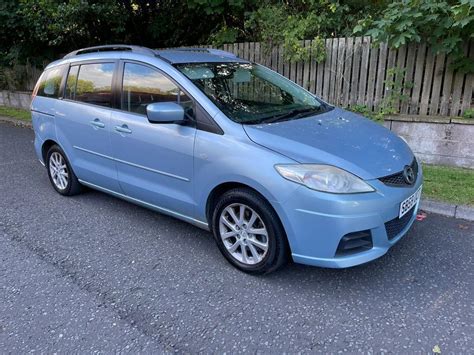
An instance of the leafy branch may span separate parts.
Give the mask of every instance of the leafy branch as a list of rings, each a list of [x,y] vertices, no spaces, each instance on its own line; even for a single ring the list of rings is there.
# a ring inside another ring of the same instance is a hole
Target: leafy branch
[[[392,48],[398,48],[411,42],[427,42],[435,54],[444,53],[451,55],[453,59],[452,64],[453,68],[466,72],[474,72],[474,61],[466,56],[464,52],[464,44],[474,37],[474,0],[459,0],[456,5],[451,5],[447,1],[433,0],[400,0],[389,4],[379,17],[369,17],[358,22],[354,29],[354,34],[371,36],[375,43],[387,42]]]

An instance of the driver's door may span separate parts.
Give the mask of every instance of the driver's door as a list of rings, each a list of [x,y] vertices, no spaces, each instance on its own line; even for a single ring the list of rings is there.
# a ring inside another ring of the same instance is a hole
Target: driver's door
[[[175,83],[157,69],[146,65],[133,62],[125,62],[121,65],[123,75],[121,93],[121,110],[112,112],[111,143],[118,174],[118,179],[124,194],[135,199],[188,216],[193,214],[193,152],[196,127],[174,124],[153,124],[148,121],[146,114],[146,105],[155,102],[176,102],[185,106],[192,106],[192,102],[178,87]],[[187,112],[193,109],[188,107]]]

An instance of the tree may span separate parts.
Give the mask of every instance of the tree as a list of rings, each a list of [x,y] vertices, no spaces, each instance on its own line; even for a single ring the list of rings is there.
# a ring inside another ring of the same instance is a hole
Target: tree
[[[400,0],[389,4],[379,17],[370,17],[360,21],[354,29],[354,33],[371,36],[376,42],[387,42],[390,46],[397,48],[410,42],[419,42],[423,41],[429,44],[435,54],[443,52],[454,57],[453,66],[464,71],[474,71],[474,62],[465,55],[463,45],[474,37],[474,0],[447,1],[441,0]]]
[[[437,53],[443,51],[455,57],[455,65],[466,70],[473,67],[472,62],[464,54],[462,45],[474,35],[474,0],[372,0],[368,1],[358,0],[344,1],[332,0],[101,0],[4,0],[0,2],[0,86],[7,79],[10,83],[15,76],[24,76],[23,64],[28,63],[41,67],[48,62],[78,48],[102,44],[127,43],[157,48],[203,44],[220,45],[237,41],[261,41],[266,49],[274,45],[284,45],[286,60],[304,60],[310,56],[320,61],[324,59],[324,43],[323,38],[349,36],[354,33],[372,36],[376,42],[387,41],[396,48],[409,42],[427,41]],[[312,48],[305,48],[300,44],[303,39],[314,39]]]
[[[218,1],[182,0],[71,0],[67,1],[55,0],[3,0],[0,4],[0,51],[2,55],[0,65],[11,65],[15,63],[33,62],[37,64],[54,59],[61,55],[78,48],[101,44],[128,43],[148,46],[152,48],[209,43],[209,37],[220,30],[226,24],[236,27],[239,16],[244,14],[243,1],[240,5],[240,0]]]
[[[356,1],[346,2],[323,0],[291,0],[284,2],[273,1],[265,3],[252,13],[248,13],[245,28],[249,36],[270,46],[282,44],[284,49],[286,59],[297,61],[307,59],[311,54],[318,62],[325,59],[325,50],[323,38],[349,36],[358,20],[365,17],[366,12],[378,13],[385,2]],[[301,41],[306,39],[313,39],[312,47],[306,48],[301,45]]]

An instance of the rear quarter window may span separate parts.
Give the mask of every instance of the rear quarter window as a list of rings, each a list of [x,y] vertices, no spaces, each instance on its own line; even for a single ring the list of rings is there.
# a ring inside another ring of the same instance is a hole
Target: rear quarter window
[[[40,96],[52,98],[58,98],[60,95],[60,89],[61,83],[65,70],[65,66],[59,66],[57,67],[51,68],[44,71],[39,80],[37,84],[36,93],[37,96]]]
[[[114,63],[93,63],[89,64],[82,64],[79,66],[71,66],[66,84],[65,94],[65,98],[72,100],[100,106],[108,107],[112,107],[112,82],[115,65]]]

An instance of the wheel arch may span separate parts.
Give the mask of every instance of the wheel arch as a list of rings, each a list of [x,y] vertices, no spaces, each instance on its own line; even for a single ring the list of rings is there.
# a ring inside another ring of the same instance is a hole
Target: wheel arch
[[[60,146],[57,142],[51,139],[48,139],[44,141],[41,147],[41,152],[43,160],[44,163],[47,164],[47,154],[49,150],[53,145],[57,145]]]
[[[273,204],[270,198],[264,193],[258,189],[245,183],[236,181],[226,181],[228,182],[223,182],[215,186],[208,195],[206,203],[206,208],[205,212],[207,221],[210,229],[212,232],[212,215],[214,208],[217,203],[219,196],[221,196],[226,192],[236,188],[243,188],[251,190],[256,193],[260,196],[268,203],[275,213],[284,230],[284,225],[279,214],[277,210]]]
[[[234,182],[225,182],[218,185],[213,188],[209,194],[207,198],[206,205],[206,209],[205,211],[207,220],[210,228],[212,223],[212,212],[217,202],[217,198],[222,195],[226,192],[232,189],[237,188],[248,188],[258,192],[258,191],[247,185],[242,183],[233,181]]]
[[[257,194],[267,202],[270,208],[274,211],[277,221],[282,229],[283,232],[287,250],[287,257],[291,260],[291,245],[289,241],[287,231],[283,222],[282,218],[275,207],[271,200],[263,193],[257,189],[247,184],[240,182],[234,181],[230,181],[221,183],[213,188],[210,193],[207,199],[206,206],[206,216],[210,231],[213,232],[213,228],[212,215],[214,208],[218,202],[218,198],[228,191],[237,188],[243,188],[248,189],[252,191]]]

